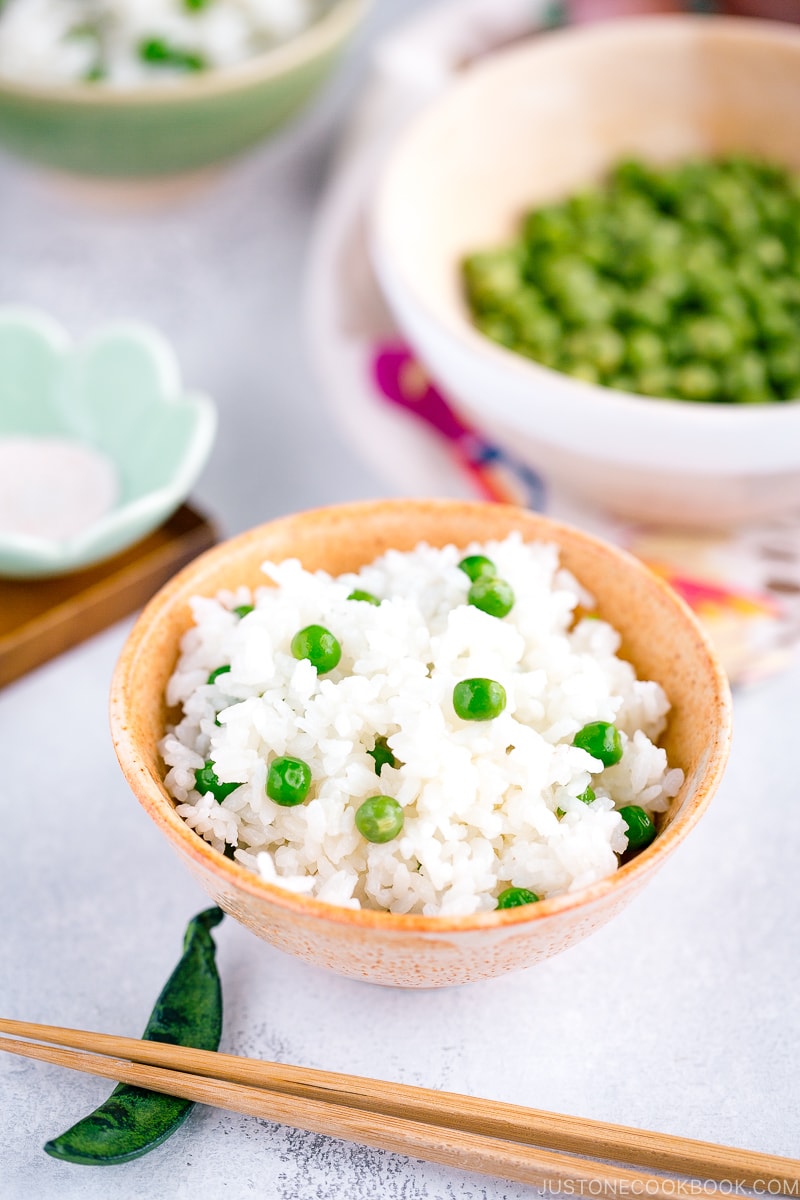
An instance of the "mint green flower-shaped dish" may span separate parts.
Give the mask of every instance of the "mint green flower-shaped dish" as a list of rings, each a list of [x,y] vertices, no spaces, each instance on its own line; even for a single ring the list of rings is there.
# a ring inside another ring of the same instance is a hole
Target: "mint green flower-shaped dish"
[[[0,577],[35,578],[71,572],[107,558],[138,541],[164,522],[182,503],[198,477],[210,453],[216,429],[215,406],[207,396],[184,392],[176,359],[168,343],[156,331],[135,323],[107,325],[81,346],[74,346],[65,331],[47,316],[32,310],[0,307],[0,445],[19,447],[21,439],[64,439],[104,456],[113,468],[117,494],[112,506],[89,526],[62,541],[0,528]]]

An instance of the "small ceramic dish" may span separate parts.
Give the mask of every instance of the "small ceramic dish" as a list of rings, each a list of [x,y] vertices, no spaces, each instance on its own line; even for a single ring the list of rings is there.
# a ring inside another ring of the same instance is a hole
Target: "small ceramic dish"
[[[546,35],[495,55],[468,71],[411,125],[392,152],[372,205],[373,261],[397,320],[432,375],[469,419],[494,441],[573,494],[627,518],[685,526],[729,527],[784,513],[800,505],[800,401],[755,405],[715,404],[643,397],[589,384],[539,364],[490,341],[473,327],[461,287],[461,261],[466,254],[512,240],[526,211],[564,197],[598,179],[619,160],[636,156],[660,163],[743,151],[799,170],[800,146],[785,115],[800,109],[800,28],[736,18],[675,16],[612,21]]]
[[[186,497],[208,459],[216,429],[216,411],[208,396],[183,391],[176,357],[164,339],[147,326],[124,323],[106,326],[80,347],[73,347],[63,328],[44,314],[17,308],[0,308],[0,451],[9,468],[0,482],[0,576],[26,578],[64,574],[103,560],[139,540],[168,518]],[[77,504],[80,513],[98,511],[86,526],[67,533],[42,533],[43,529],[64,527],[67,507]],[[38,497],[32,481],[42,471]]]
[[[13,152],[47,166],[79,174],[107,178],[155,178],[204,169],[244,151],[274,132],[301,108],[322,83],[365,12],[367,0],[332,0],[313,24],[292,39],[235,66],[195,73],[182,80],[123,89],[92,83],[61,84],[48,86],[0,80],[0,142]]]
[[[346,505],[283,518],[226,542],[197,559],[157,594],[141,615],[124,648],[112,682],[111,721],[114,744],[124,774],[140,802],[197,880],[222,908],[268,942],[311,963],[371,982],[408,987],[433,987],[484,979],[526,967],[573,945],[622,910],[697,823],[719,783],[728,754],[731,716],[729,686],[702,630],[676,594],[632,557],[579,531],[514,507],[473,502],[400,500]],[[421,541],[437,546],[503,537],[517,529],[525,539],[551,541],[560,547],[562,561],[596,597],[598,612],[622,633],[624,654],[644,677],[662,683],[673,705],[665,746],[671,764],[683,768],[686,777],[652,845],[611,876],[579,892],[561,895],[530,906],[458,918],[428,917],[340,907],[276,887],[212,848],[179,817],[162,781],[165,771],[157,749],[169,719],[164,690],[177,661],[180,640],[192,623],[189,599],[239,585],[263,585],[262,561],[297,557],[307,569],[323,569],[335,574],[355,570],[390,548],[410,550]]]

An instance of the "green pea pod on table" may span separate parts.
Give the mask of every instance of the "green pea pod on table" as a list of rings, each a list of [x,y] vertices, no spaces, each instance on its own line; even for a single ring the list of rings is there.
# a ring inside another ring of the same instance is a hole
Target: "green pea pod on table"
[[[123,1163],[140,1156],[164,1142],[184,1121],[193,1107],[193,1102],[121,1083],[100,1107],[43,1147],[47,1153],[62,1160],[85,1165],[106,1165]],[[143,1039],[212,1050],[218,1049],[222,1025],[222,992],[215,959],[215,944],[209,931],[223,920],[224,913],[216,906],[200,913],[190,921],[185,935],[183,955],[159,996],[143,1034]]]

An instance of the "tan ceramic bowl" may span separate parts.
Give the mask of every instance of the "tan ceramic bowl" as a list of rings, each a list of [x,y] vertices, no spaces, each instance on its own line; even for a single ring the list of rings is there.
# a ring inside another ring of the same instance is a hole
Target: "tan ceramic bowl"
[[[530,39],[469,69],[411,124],[392,151],[373,200],[372,255],[384,292],[401,327],[432,375],[473,424],[562,489],[626,517],[671,525],[727,527],[779,514],[800,506],[800,401],[759,405],[715,404],[643,397],[592,385],[550,369],[490,341],[473,326],[463,294],[460,263],[469,252],[505,243],[517,235],[523,213],[596,183],[617,161],[634,155],[662,165],[687,158],[744,152],[800,170],[800,145],[793,118],[800,110],[800,28],[774,23],[689,15],[602,22]]]
[[[528,966],[571,946],[620,912],[696,824],[719,783],[728,756],[731,714],[728,684],[703,632],[677,595],[632,557],[579,531],[524,510],[476,502],[400,500],[350,504],[282,518],[241,535],[204,554],[167,584],[144,610],[125,645],[112,684],[110,725],[121,768],[137,797],[201,885],[223,909],[268,942],[311,963],[375,983],[411,987],[433,987],[484,979]],[[179,818],[162,782],[164,768],[156,749],[168,718],[163,694],[177,659],[180,638],[191,624],[189,598],[244,584],[252,586],[266,582],[258,569],[265,559],[299,558],[305,567],[337,573],[354,570],[391,547],[409,551],[422,539],[436,546],[502,537],[512,530],[560,545],[563,563],[596,595],[598,611],[623,633],[623,651],[641,675],[661,682],[674,706],[665,744],[672,764],[683,768],[687,778],[652,846],[609,878],[580,892],[542,901],[534,906],[453,919],[348,910],[279,889],[215,851]]]

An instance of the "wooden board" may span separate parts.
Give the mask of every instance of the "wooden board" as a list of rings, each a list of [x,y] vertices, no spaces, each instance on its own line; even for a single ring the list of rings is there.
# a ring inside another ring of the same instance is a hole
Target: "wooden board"
[[[68,575],[40,580],[0,580],[0,686],[4,686],[25,673],[107,627],[139,608],[178,570],[218,540],[216,529],[205,517],[185,504],[163,526],[134,546],[99,565]]]

